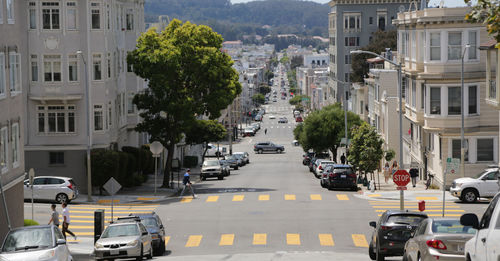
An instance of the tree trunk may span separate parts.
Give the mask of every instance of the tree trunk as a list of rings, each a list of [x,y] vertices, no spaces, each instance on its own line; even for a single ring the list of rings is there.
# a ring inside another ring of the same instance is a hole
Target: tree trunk
[[[167,152],[168,152],[166,161],[166,165],[164,173],[164,177],[162,187],[165,188],[169,188],[170,186],[170,174],[172,170],[172,161],[175,148],[175,143],[170,141],[168,146],[166,146]]]
[[[203,145],[205,145],[205,148],[202,155],[202,159],[201,164],[203,164],[207,150],[208,150],[208,142],[207,142]]]
[[[331,149],[333,156],[333,162],[334,160],[337,164],[336,159],[337,161],[337,148],[339,147],[335,146]]]

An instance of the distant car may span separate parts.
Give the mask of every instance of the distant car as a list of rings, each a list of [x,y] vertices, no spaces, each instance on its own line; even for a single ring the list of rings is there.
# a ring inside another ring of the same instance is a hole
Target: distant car
[[[301,116],[297,116],[295,119],[296,122],[303,122],[303,118]]]
[[[136,222],[138,219],[143,224],[151,235],[153,247],[153,251],[155,255],[163,255],[165,248],[165,228],[159,216],[154,212],[149,213],[137,214],[129,214],[129,216],[123,217],[119,217],[114,223],[125,223]]]
[[[409,240],[412,234],[424,219],[429,218],[426,214],[418,212],[395,210],[388,210],[383,213],[377,222],[373,221],[369,222],[369,225],[374,228],[368,250],[369,256],[372,260],[385,260],[385,257],[392,256],[402,256],[404,253],[404,247],[407,240]]]
[[[223,172],[222,166],[220,164],[219,160],[215,159],[210,159],[212,160],[206,160],[203,162],[201,171],[200,176],[201,180],[205,180],[210,177],[216,177],[220,180],[222,180],[225,176]]]
[[[284,150],[284,146],[280,145],[277,145],[271,142],[259,142],[254,145],[254,151],[260,154],[261,154],[264,152],[268,152],[270,151],[278,153],[282,153]]]
[[[225,160],[219,160],[224,176],[229,176],[230,174],[230,166],[229,162],[228,162]]]
[[[277,102],[277,98],[275,97],[273,97],[273,102]]]
[[[350,189],[356,192],[358,188],[357,185],[356,174],[353,169],[351,165],[337,164],[332,164],[334,165],[327,166],[326,170],[322,174],[322,181],[324,178],[323,184],[326,186],[324,187],[330,189],[334,189],[341,188]]]
[[[254,118],[255,121],[262,121],[262,115],[256,115]]]
[[[237,154],[233,153],[234,154],[232,155],[238,159],[238,163],[241,168],[243,166],[246,165],[246,160],[243,154]]]
[[[292,143],[292,145],[297,146],[299,146],[299,141],[297,140],[293,140]]]
[[[245,152],[233,152],[233,155],[242,155],[243,157],[243,159],[242,159],[246,164],[250,163],[249,157],[249,153]]]
[[[252,123],[251,126],[255,128],[256,130],[260,130],[261,126],[262,125],[258,122],[254,122],[256,123]]]
[[[108,225],[94,245],[94,250],[95,260],[100,260],[124,258],[135,258],[138,260],[142,260],[144,256],[148,259],[151,259],[153,255],[152,238],[151,234],[147,230],[145,226],[140,222],[131,222],[127,223],[113,223]]]
[[[236,156],[232,155],[228,155],[224,157],[226,158],[225,159],[228,164],[229,162],[229,166],[235,170],[239,170],[238,169],[241,164],[240,161]]]
[[[406,242],[403,256],[403,260],[465,260],[464,251],[465,243],[474,236],[476,230],[469,226],[462,226],[459,219],[441,218],[436,219],[428,218],[422,221],[411,238]]]
[[[254,136],[255,134],[254,129],[250,127],[246,127],[248,128],[245,128],[243,132],[243,136]]]
[[[0,260],[15,260],[32,261],[43,260],[72,261],[73,259],[69,251],[64,237],[59,228],[53,225],[42,225],[38,226],[31,226],[14,228],[9,231],[4,240],[0,254]]]
[[[40,176],[34,178],[33,183],[33,199],[38,200],[54,201],[58,203],[67,202],[68,204],[71,200],[76,199],[79,193],[76,185],[72,178],[55,176]],[[32,191],[28,180],[24,180],[24,199],[31,199]]]
[[[285,117],[281,117],[278,121],[278,123],[288,123],[288,119]]]
[[[309,165],[311,158],[315,156],[313,155],[316,153],[312,152],[308,152],[304,154],[303,157],[303,162],[302,160],[303,165]]]
[[[480,197],[485,198],[491,198],[495,196],[499,191],[499,184],[498,180],[499,176],[499,166],[492,166],[486,169],[474,177],[459,178],[454,180],[451,185],[450,190],[451,195],[456,197],[463,201],[463,202],[470,203],[476,202]]]
[[[273,115],[269,115],[269,119],[274,119],[277,118]]]
[[[321,160],[317,166],[315,172],[314,172],[317,178],[321,178],[321,176],[324,170],[327,166],[335,164],[335,162],[327,160]]]

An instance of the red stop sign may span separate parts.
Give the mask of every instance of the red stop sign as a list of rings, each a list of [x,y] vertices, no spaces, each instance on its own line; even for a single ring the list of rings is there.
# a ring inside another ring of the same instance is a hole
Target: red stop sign
[[[394,173],[393,178],[394,183],[398,185],[399,186],[406,186],[410,181],[410,174],[405,170],[398,170]]]

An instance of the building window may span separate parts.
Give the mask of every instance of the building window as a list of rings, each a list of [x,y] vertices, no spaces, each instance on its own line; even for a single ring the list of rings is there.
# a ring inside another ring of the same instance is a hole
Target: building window
[[[360,114],[363,114],[364,113],[363,109],[364,111],[363,101],[360,101]]]
[[[30,8],[29,11],[29,29],[37,29],[37,10],[33,8]],[[30,3],[30,7],[31,5],[33,3]],[[33,4],[35,4],[34,2]]]
[[[63,165],[64,163],[64,152],[49,152],[49,165]]]
[[[135,95],[134,93],[130,93],[128,97],[128,107],[127,105],[128,114],[132,114],[135,113],[135,106],[133,102],[134,95]]]
[[[106,21],[107,25],[107,29],[110,30],[110,23],[111,17],[110,8],[109,4],[107,5],[106,6],[106,12],[107,12],[106,17],[107,23]]]
[[[38,81],[38,59],[37,55],[31,55],[31,81],[36,82]]]
[[[12,144],[11,143],[12,151],[12,162],[14,167],[20,166],[19,165],[19,158],[20,152],[19,143],[20,145],[19,138],[20,133],[19,129],[19,125],[18,123],[14,123],[12,126],[11,130],[12,134],[11,140]]]
[[[44,81],[47,82],[61,82],[62,78],[61,77],[61,56],[59,55],[44,55]]]
[[[0,24],[3,24],[3,0],[0,0]]]
[[[60,16],[59,3],[57,2],[42,2],[42,13],[43,29],[53,30],[56,29],[60,29]]]
[[[468,49],[468,58],[469,60],[473,60],[477,59],[477,32],[475,31],[469,31],[468,35],[469,39],[469,43],[470,47]]]
[[[8,24],[14,24],[14,0],[6,0],[7,12],[7,20]]]
[[[425,112],[425,103],[426,91],[425,86],[422,82],[421,85],[421,109],[424,109]]]
[[[111,53],[108,53],[107,56],[107,73],[108,78],[111,78],[112,77],[111,72],[112,74],[111,65]]]
[[[379,30],[384,31],[385,31],[386,26],[387,22],[386,24],[387,17],[386,19],[386,14],[381,14],[377,15],[377,20],[378,24],[377,25]]]
[[[102,65],[101,54],[94,54],[93,57],[93,80],[102,80]]]
[[[373,24],[373,17],[369,17],[369,23],[370,25]]]
[[[452,158],[456,158],[461,159],[461,140],[459,139],[453,139],[452,142]],[[468,161],[468,151],[466,150],[464,154],[464,160],[467,161]],[[467,143],[467,141],[465,138],[464,142]]]
[[[132,9],[128,9],[126,15],[126,29],[129,30],[134,30],[134,20],[133,11]]]
[[[18,53],[10,53],[9,56],[9,61],[10,71],[9,69],[10,75],[9,73],[10,79],[10,91],[13,92],[20,92],[21,90],[21,85],[20,81],[21,81],[20,60],[20,54]]]
[[[441,106],[440,108],[441,102],[441,88],[439,87],[431,87],[430,90],[430,114],[440,115],[441,113]]]
[[[344,81],[346,82],[350,81],[350,73],[345,73],[345,76]]]
[[[359,46],[359,42],[360,38],[358,37],[345,37],[345,46]]]
[[[449,32],[448,35],[448,60],[459,60],[461,59],[462,41],[462,33],[460,32]]]
[[[441,33],[438,32],[434,33],[430,33],[430,60],[433,61],[437,61],[441,60],[440,34]]]
[[[4,127],[0,129],[0,169],[4,170],[8,168],[8,134],[7,127]]]
[[[345,55],[345,64],[351,64],[351,55],[349,54],[350,55]]]
[[[448,87],[448,115],[460,115],[461,113],[461,95],[460,90],[461,92],[461,87]]]
[[[477,86],[469,86],[468,89],[468,114],[477,114]]]
[[[493,156],[494,158],[494,140],[492,139],[477,139],[477,161],[494,161]]]
[[[100,23],[100,13],[99,4],[97,3],[91,3],[92,7],[93,7],[91,10],[91,29],[99,29],[101,28]]]
[[[103,129],[104,124],[103,107],[102,105],[94,105],[94,131],[102,131]]]
[[[361,15],[362,14],[348,14],[344,15],[344,29],[360,29],[361,27],[360,21]]]
[[[108,126],[112,126],[112,104],[110,101],[108,104],[108,116],[107,118]]]
[[[37,106],[38,126],[38,131],[40,134],[55,133],[75,133],[75,105],[50,105],[48,106]]]
[[[78,59],[77,55],[73,54],[68,56],[68,81],[73,82],[79,81],[78,80]]]
[[[416,89],[416,80],[412,79],[412,84],[411,91],[412,89],[411,106],[415,108],[416,108],[416,102],[417,98]]]
[[[0,96],[4,96],[6,91],[6,78],[5,67],[6,69],[5,62],[5,54],[2,52],[0,52]]]
[[[74,2],[68,2],[67,5],[66,13],[67,23],[67,29],[70,30],[76,30],[77,28],[77,14],[76,3]]]

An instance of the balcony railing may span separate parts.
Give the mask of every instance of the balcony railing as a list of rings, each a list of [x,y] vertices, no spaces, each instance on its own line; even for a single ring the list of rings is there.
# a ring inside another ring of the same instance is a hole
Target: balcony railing
[[[494,80],[490,80],[489,83],[489,98],[494,99],[496,99],[497,95],[496,97],[496,81]]]

